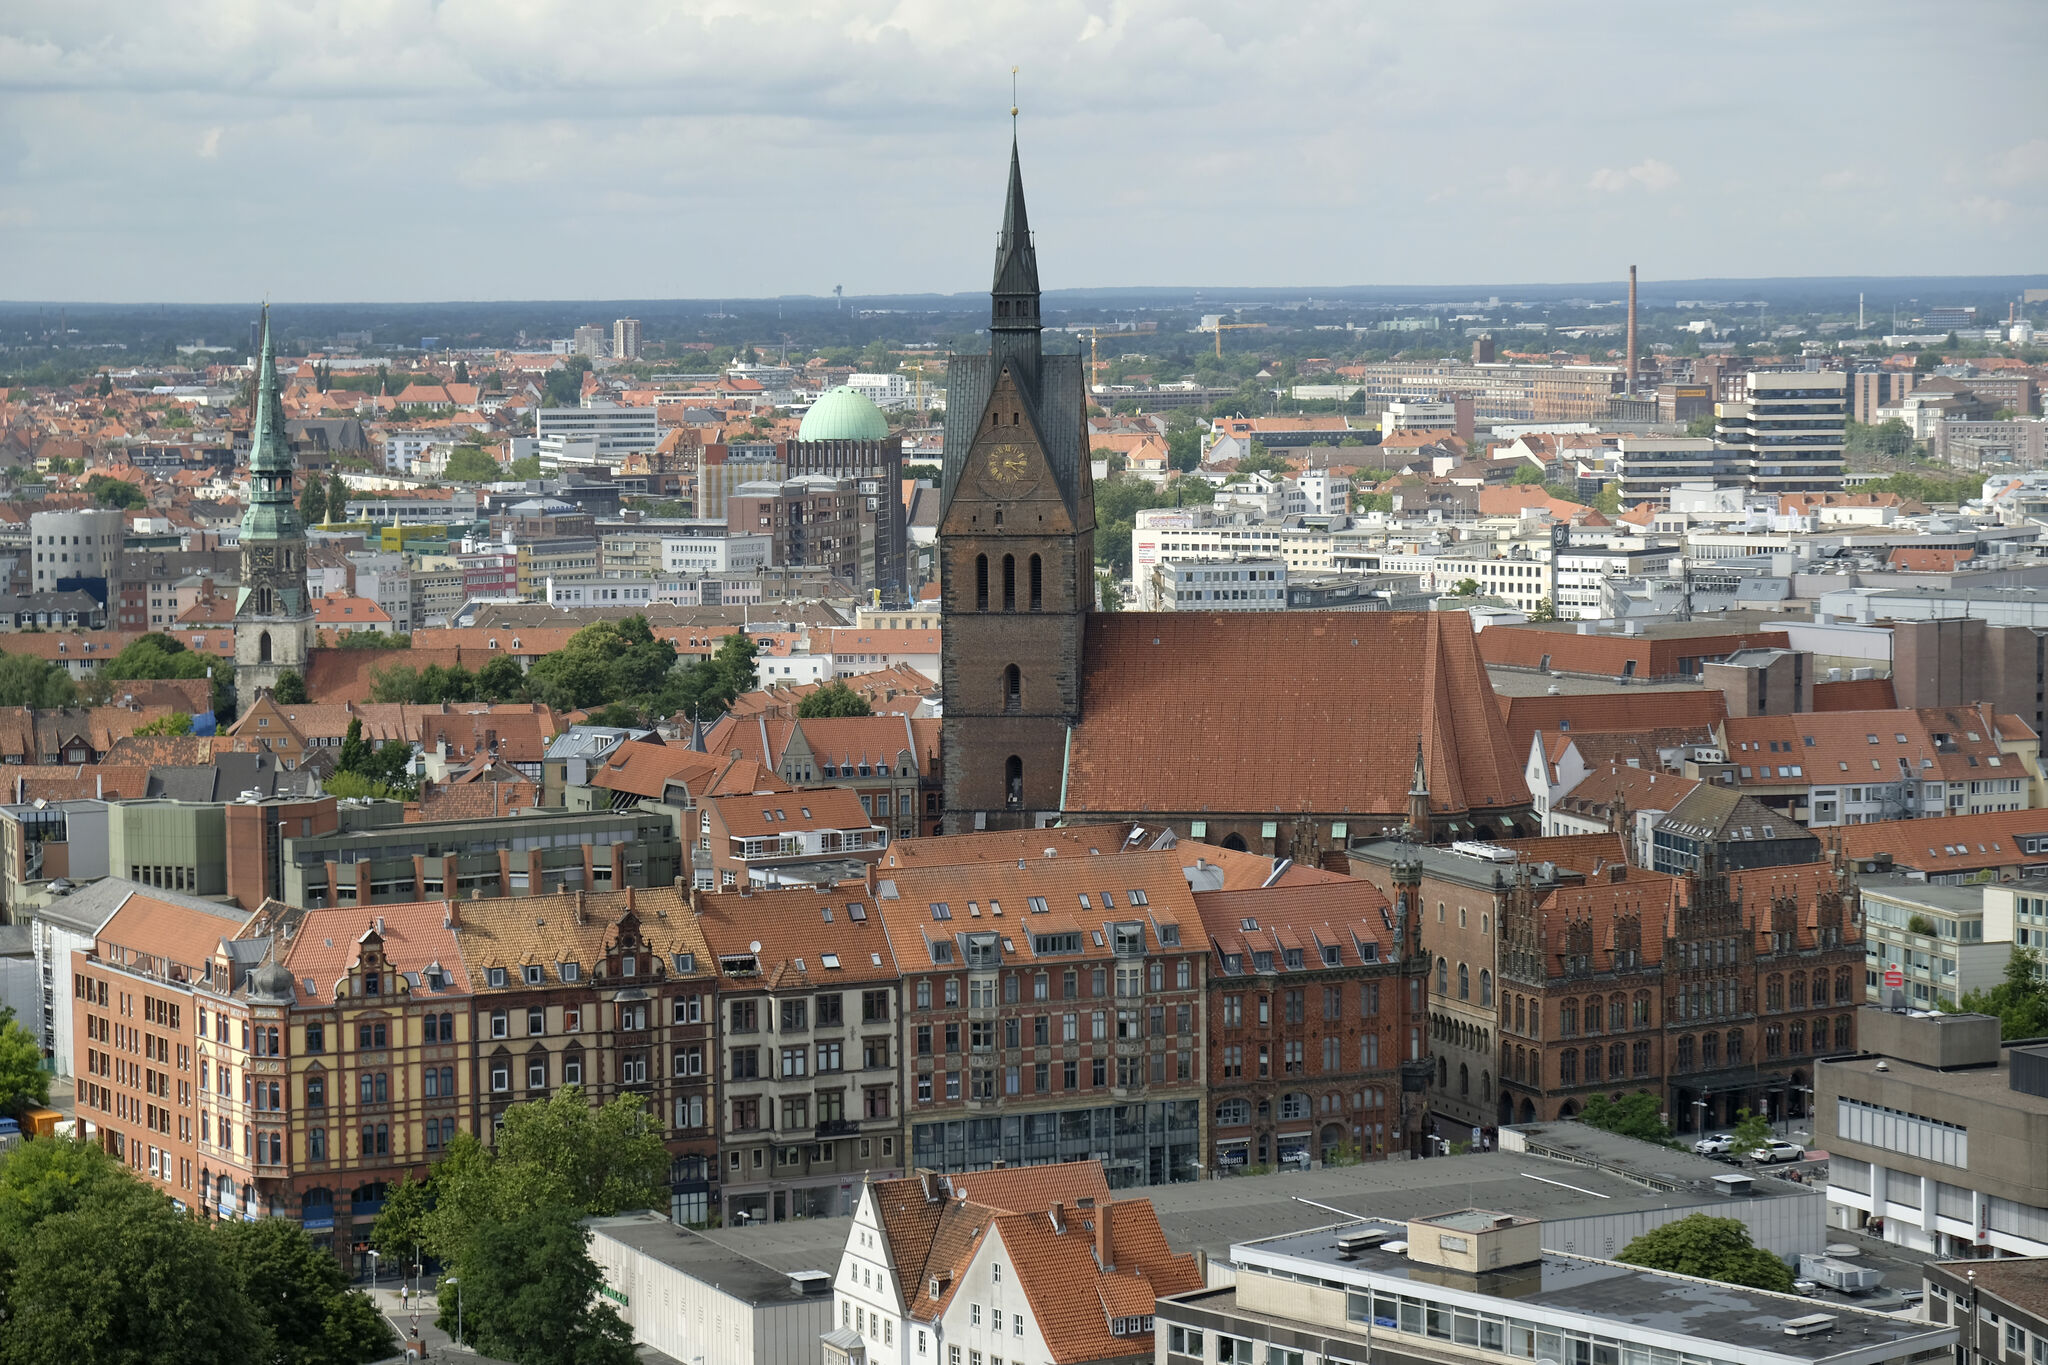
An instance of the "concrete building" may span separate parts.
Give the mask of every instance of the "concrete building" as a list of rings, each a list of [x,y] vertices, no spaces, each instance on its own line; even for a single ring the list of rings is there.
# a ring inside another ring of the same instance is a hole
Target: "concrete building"
[[[1229,560],[1211,559],[1172,560],[1162,563],[1154,569],[1150,595],[1158,610],[1239,611],[1274,611],[1286,609],[1288,572],[1285,562],[1276,558],[1246,558]]]
[[[1860,1229],[1915,1250],[1950,1256],[2048,1256],[2048,1047],[2001,1043],[1999,1019],[1984,1015],[1907,1013],[1866,1007],[1859,1025],[1862,1052],[1819,1060],[1815,1070],[1816,1144],[1831,1155],[1828,1195],[1831,1227]]]
[[[801,1249],[793,1253],[764,1246],[758,1234],[690,1230],[652,1212],[589,1220],[591,1257],[604,1277],[599,1291],[631,1329],[635,1341],[676,1360],[712,1365],[823,1365],[822,1337],[833,1328],[833,1255]]]
[[[623,318],[615,321],[613,327],[612,354],[615,359],[626,360],[638,360],[641,353],[641,323],[639,319]]]
[[[535,436],[544,448],[552,439],[566,446],[579,442],[594,442],[595,454],[608,463],[615,463],[618,456],[653,451],[662,439],[655,407],[624,407],[587,399],[581,406],[537,409],[535,416]]]
[[[1961,1338],[1956,1355],[1963,1361],[2008,1362],[2012,1365],[2048,1360],[2048,1259],[1965,1260],[1924,1267],[1923,1311],[1930,1322],[1955,1325]]]
[[[127,513],[112,508],[33,512],[29,518],[29,539],[33,555],[29,590],[35,594],[83,591],[92,595],[102,606],[110,605],[110,593],[117,590],[126,536]]]
[[[1882,984],[1887,970],[1902,972],[1904,997],[1909,1008],[1928,1011],[1941,1005],[1958,1006],[1964,992],[1991,988],[2001,982],[2012,947],[2014,902],[2025,899],[2031,921],[2033,897],[2020,898],[2013,890],[1975,885],[1948,885],[1913,879],[1899,872],[1862,877],[1858,888],[1866,930],[1865,997],[1873,1005],[1887,1004],[1893,992]],[[1997,891],[2005,909],[2004,934],[1987,937],[1987,901]]]
[[[1749,371],[1742,400],[1717,404],[1715,440],[1741,462],[1745,482],[1751,490],[1773,498],[1785,493],[1837,491],[1843,487],[1847,376],[1839,372],[1807,371]]]
[[[1837,1305],[1821,1316],[1799,1298],[1545,1250],[1540,1221],[1494,1210],[1467,1208],[1400,1221],[1374,1217],[1231,1247],[1234,1277],[1227,1286],[1159,1298],[1154,1325],[1168,1363],[1265,1361],[1273,1365],[1350,1360],[1491,1361],[1509,1359],[1668,1362],[1673,1365],[1900,1365],[1933,1359],[1956,1341],[1954,1329]]]
[[[1672,490],[1685,484],[1704,484],[1718,487],[1739,486],[1741,481],[1728,453],[1708,437],[1622,436],[1616,443],[1620,456],[1619,501],[1627,508],[1647,501],[1661,507],[1670,504]]]

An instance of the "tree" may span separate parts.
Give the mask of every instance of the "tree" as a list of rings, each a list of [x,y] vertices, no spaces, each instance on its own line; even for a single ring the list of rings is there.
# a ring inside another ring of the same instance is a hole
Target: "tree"
[[[110,377],[103,372],[99,378],[97,393],[99,397],[106,398],[112,396],[113,388]]]
[[[225,667],[215,668],[211,657],[187,650],[182,643],[169,633],[151,633],[138,637],[98,671],[109,681],[177,679],[211,677],[210,700],[216,715],[227,716],[232,710],[231,670]]]
[[[193,716],[183,712],[171,712],[136,728],[132,733],[137,736],[154,737],[176,737],[189,736],[192,732]]]
[[[1711,437],[1714,433],[1716,422],[1715,416],[1709,413],[1695,417],[1687,423],[1686,434],[1690,437],[1700,438]]]
[[[1456,582],[1451,595],[1459,597],[1476,597],[1481,589],[1478,580],[1469,577]]]
[[[342,634],[333,641],[333,647],[344,650],[399,649],[409,649],[411,641],[409,634],[374,631],[360,631]]]
[[[41,1219],[18,1247],[8,1292],[9,1316],[0,1330],[0,1360],[12,1365],[53,1365],[76,1361],[121,1362],[136,1365],[233,1365],[258,1361],[263,1335],[243,1293],[222,1260],[220,1243],[205,1224],[175,1212],[162,1196],[143,1190],[150,1198],[95,1202]]]
[[[459,482],[488,482],[503,478],[504,472],[498,461],[480,446],[462,446],[452,452],[446,466],[445,475],[449,480]]]
[[[1737,1219],[1694,1214],[1663,1225],[1631,1240],[1617,1259],[1624,1263],[1783,1293],[1791,1293],[1793,1276],[1788,1266],[1768,1250],[1754,1246],[1747,1227]]]
[[[41,1050],[32,1034],[16,1022],[11,1008],[0,1007],[0,1115],[19,1119],[30,1109],[48,1105],[50,1076],[40,1068]]]
[[[1530,613],[1528,619],[1532,622],[1548,622],[1558,620],[1557,616],[1554,598],[1546,597]]]
[[[279,705],[307,705],[310,700],[303,677],[297,671],[285,670],[280,673],[271,692],[272,697]]]
[[[461,384],[467,384],[471,382],[469,370],[465,360],[458,359],[455,368],[455,382]]]
[[[1671,1131],[1662,1120],[1660,1097],[1646,1092],[1637,1092],[1616,1101],[1603,1094],[1596,1094],[1587,1100],[1579,1116],[1580,1121],[1590,1126],[1652,1142],[1664,1142],[1670,1139]]]
[[[1916,357],[1914,368],[1918,373],[1925,374],[1933,372],[1943,361],[1942,353],[1938,350],[1923,351]]]
[[[1767,1146],[1774,1138],[1769,1122],[1763,1115],[1753,1113],[1747,1109],[1740,1109],[1738,1113],[1738,1123],[1732,1131],[1730,1155],[1737,1157],[1753,1155]]]
[[[368,765],[371,755],[371,747],[363,737],[363,729],[360,717],[352,717],[346,728],[343,743],[340,747],[337,762],[337,770],[341,772],[361,773]]]
[[[1518,466],[1511,479],[1511,484],[1519,486],[1524,485],[1541,485],[1545,478],[1545,470],[1537,464],[1524,463]]]
[[[1293,472],[1291,464],[1272,453],[1261,443],[1254,441],[1247,455],[1238,460],[1235,471],[1240,474],[1271,473],[1277,475],[1287,475]]]
[[[1099,609],[1105,612],[1121,611],[1125,609],[1123,593],[1118,581],[1107,571],[1098,569],[1096,575],[1097,596]]]
[[[357,1365],[386,1356],[393,1343],[393,1331],[366,1294],[350,1290],[336,1258],[317,1249],[301,1226],[283,1219],[267,1218],[252,1222],[224,1221],[215,1227],[223,1261],[255,1319],[262,1346],[257,1358],[267,1365]]]
[[[2000,1018],[2003,1039],[2031,1038],[2048,1034],[2048,980],[2042,979],[2042,955],[2032,948],[2015,948],[2009,957],[2002,982],[1988,991],[1979,989],[1962,993],[1958,1007],[1940,1001],[1940,1008],[1946,1012],[1980,1013]]]
[[[429,1244],[428,1219],[433,1206],[435,1187],[433,1175],[417,1181],[407,1172],[387,1190],[385,1201],[374,1223],[371,1240],[389,1264],[400,1265],[414,1263]]]
[[[580,401],[583,376],[593,368],[589,357],[579,355],[568,358],[562,368],[551,371],[545,376],[544,384],[543,407],[576,407]]]
[[[1896,493],[1928,504],[1965,502],[1982,496],[1982,479],[1968,476],[1946,478],[1936,475],[1902,472],[1862,484],[1862,490]]]
[[[458,1263],[462,1312],[480,1352],[515,1361],[520,1365],[631,1365],[636,1358],[632,1337],[611,1306],[597,1297],[602,1275],[588,1253],[589,1234],[573,1210],[551,1205],[526,1211],[504,1221],[484,1225]],[[442,1325],[453,1328],[458,1289],[444,1286],[440,1294]]]
[[[1169,466],[1175,471],[1188,472],[1199,467],[1201,456],[1201,429],[1195,420],[1184,412],[1179,412],[1169,421],[1166,436]]]
[[[347,507],[350,495],[348,487],[338,471],[329,473],[325,498],[326,519],[331,523],[346,521]]]
[[[867,700],[840,680],[834,680],[803,697],[798,703],[797,716],[801,719],[870,716],[873,710]]]
[[[372,779],[356,773],[337,772],[323,780],[322,789],[325,794],[341,799],[407,800],[413,794],[380,780]]]
[[[501,656],[493,659],[477,672],[475,685],[478,697],[482,700],[494,703],[522,701],[526,699],[527,691],[524,672],[516,660],[508,656]]]
[[[83,491],[97,506],[127,510],[138,510],[147,506],[147,499],[137,484],[103,475],[96,474],[88,477]]]
[[[1879,456],[1891,459],[1909,458],[1916,453],[1917,445],[1911,427],[1902,419],[1894,417],[1875,424],[1865,424],[1849,418],[1845,425],[1845,449],[1848,454],[1860,456]]]
[[[41,709],[69,706],[77,700],[78,690],[63,666],[47,662],[31,654],[9,653],[0,655],[0,705],[33,707]]]
[[[1619,514],[1621,510],[1620,487],[1617,481],[1609,481],[1604,484],[1592,504],[1595,510],[1611,517]]]
[[[543,477],[544,471],[538,455],[528,455],[512,461],[508,469],[511,478],[519,480],[533,480]]]
[[[302,522],[308,526],[322,525],[326,519],[326,483],[316,474],[306,478],[301,488],[299,502],[299,511]]]

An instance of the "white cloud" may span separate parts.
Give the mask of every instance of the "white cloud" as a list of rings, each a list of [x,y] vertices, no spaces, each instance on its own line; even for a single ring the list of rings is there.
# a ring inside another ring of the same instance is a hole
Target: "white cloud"
[[[1677,171],[1667,163],[1655,158],[1650,158],[1628,169],[1628,175],[1652,193],[1659,193],[1671,188],[1681,181]]]
[[[1628,175],[1624,172],[1609,168],[1602,168],[1594,173],[1588,182],[1588,188],[1598,191],[1613,193],[1626,189],[1630,183]]]
[[[221,125],[215,125],[204,132],[199,143],[198,156],[203,159],[214,159],[218,157],[221,139],[225,130]]]
[[[1998,186],[2010,188],[2039,183],[2048,182],[2048,139],[2037,138],[2012,148],[1994,159],[1989,176]]]

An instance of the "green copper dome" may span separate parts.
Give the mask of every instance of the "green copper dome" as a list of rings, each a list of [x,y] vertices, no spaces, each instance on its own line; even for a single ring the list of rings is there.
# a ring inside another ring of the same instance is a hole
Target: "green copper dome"
[[[851,387],[836,386],[823,393],[803,419],[797,438],[802,441],[854,440],[871,441],[887,439],[888,422],[872,401]]]

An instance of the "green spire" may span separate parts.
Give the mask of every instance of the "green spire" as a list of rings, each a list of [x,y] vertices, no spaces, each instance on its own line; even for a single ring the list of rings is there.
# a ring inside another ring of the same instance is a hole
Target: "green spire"
[[[292,453],[288,440],[275,363],[275,346],[265,305],[263,317],[261,350],[255,378],[254,417],[249,462],[250,496],[241,527],[241,539],[246,542],[303,539],[304,531],[297,512]]]

